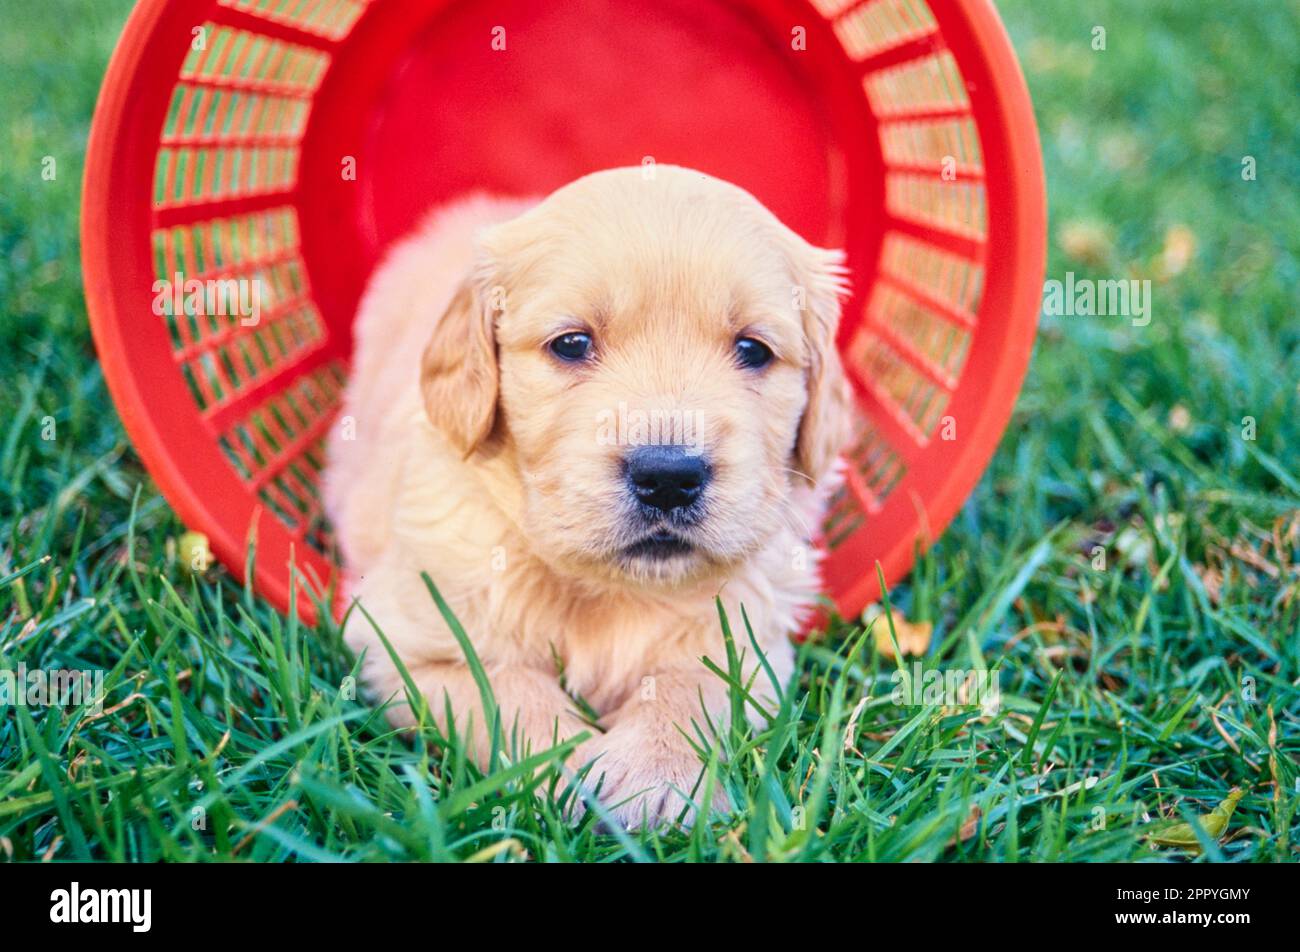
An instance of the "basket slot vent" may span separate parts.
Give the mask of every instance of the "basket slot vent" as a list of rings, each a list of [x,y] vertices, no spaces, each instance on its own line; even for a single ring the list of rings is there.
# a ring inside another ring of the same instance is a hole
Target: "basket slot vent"
[[[282,208],[263,213],[197,223],[193,226],[155,229],[153,240],[156,276],[154,308],[168,328],[172,349],[200,409],[219,403],[272,371],[324,337],[324,328],[312,305],[305,266],[298,255],[297,225],[292,209]]]
[[[345,376],[340,364],[328,363],[300,376],[283,392],[273,396],[223,433],[218,443],[238,474],[258,491],[259,497],[291,531],[302,533],[309,531],[322,546],[328,538],[328,528],[321,509],[319,485],[325,457],[324,438],[339,403]]]
[[[896,172],[886,175],[886,208],[892,215],[976,241],[983,241],[987,233],[987,216],[984,187],[981,183],[941,180],[932,175]]]
[[[300,349],[266,373],[236,389],[231,387],[201,411],[201,415],[206,424],[216,430],[222,430],[242,418],[301,375],[326,363],[331,357],[330,349],[323,342]],[[220,355],[219,351],[203,358],[210,366]],[[319,324],[319,318],[314,318],[313,324]]]
[[[856,439],[845,457],[852,462],[855,474],[878,502],[882,503],[892,492],[906,473],[906,468],[901,458],[871,423],[864,419],[861,423]]]
[[[980,261],[950,253],[928,243],[897,232],[888,232],[883,243],[880,261],[880,270],[885,278],[939,316],[963,327],[973,327],[981,298],[983,283],[983,268]]]
[[[208,85],[308,98],[315,92],[329,65],[330,57],[326,52],[229,26],[208,22],[201,29],[181,70],[180,79],[201,82]]]
[[[269,252],[249,261],[236,261],[230,264],[213,264],[213,248],[194,241],[188,234],[170,235],[168,230],[155,235],[155,266],[160,280],[174,281],[177,274],[186,280],[207,281],[230,277],[237,277],[266,268],[274,268],[287,263],[298,263],[295,247]],[[181,234],[184,229],[174,229]]]
[[[180,83],[175,88],[162,136],[164,145],[268,145],[294,145],[301,139],[310,107],[306,99]]]
[[[823,536],[827,547],[833,549],[861,528],[866,518],[879,512],[886,500],[906,475],[907,469],[901,456],[892,447],[881,431],[866,417],[859,417],[856,422],[856,432],[850,448],[843,456],[847,463],[844,485],[832,496],[823,525]]]
[[[969,117],[935,120],[906,120],[886,122],[880,125],[880,138],[882,151],[886,164],[893,168],[903,168],[943,173],[946,160],[952,159],[955,173],[960,177],[982,176],[984,171],[978,136],[974,123]]]
[[[963,80],[951,52],[943,50],[894,66],[869,73],[862,82],[872,110],[880,119],[968,113],[970,105]]]
[[[924,447],[948,402],[949,393],[906,360],[900,353],[891,347],[871,325],[865,324],[857,330],[847,349],[846,361],[852,368],[858,380],[866,387],[917,447]]]
[[[345,38],[365,10],[369,0],[217,0],[221,6],[260,17],[274,23],[291,27],[338,42]]]
[[[154,209],[206,204],[240,198],[282,194],[295,187],[299,154],[298,147],[249,147],[163,146],[159,150],[155,176]]]
[[[175,354],[178,361],[187,363],[201,360],[208,353],[219,353],[234,361],[237,376],[230,381],[236,391],[258,380],[295,355],[311,346],[321,335],[320,324],[308,297],[300,295],[258,315],[255,324],[251,318],[241,317],[226,320],[224,324],[213,323],[207,336],[185,345]]]
[[[277,480],[260,490],[260,497],[289,530],[296,530],[308,513],[307,508],[282,481]]]
[[[232,330],[224,336],[199,346],[199,354],[181,365],[199,386],[198,402],[200,410],[210,415],[215,411],[227,411],[232,403],[254,388],[263,388],[278,377],[286,367],[317,347],[324,338],[324,325],[311,302],[305,301],[263,321],[249,332],[235,336],[242,328]]]
[[[850,538],[864,525],[867,511],[861,500],[855,495],[846,482],[829,499],[827,514],[822,527],[823,543],[827,549],[832,551],[845,541]]]
[[[318,552],[331,559],[340,559],[335,550],[334,538],[331,526],[322,509],[318,510],[302,529],[302,537],[305,542]]]
[[[970,344],[970,333],[931,311],[911,296],[886,283],[876,283],[868,305],[869,318],[887,339],[891,346],[935,382],[950,392],[955,390]]]
[[[835,21],[833,29],[845,50],[853,60],[860,61],[897,46],[936,33],[937,25],[928,7],[918,0],[873,0],[858,7]]]

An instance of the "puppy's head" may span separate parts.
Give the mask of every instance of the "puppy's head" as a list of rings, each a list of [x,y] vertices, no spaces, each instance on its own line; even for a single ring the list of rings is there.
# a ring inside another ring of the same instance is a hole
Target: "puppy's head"
[[[809,538],[817,527],[802,525],[790,494],[825,478],[841,449],[848,421],[847,392],[834,342],[844,284],[843,255],[808,245],[743,190],[697,172],[659,165],[652,173],[624,168],[590,175],[558,191],[522,216],[479,233],[476,268],[440,323],[424,357],[422,383],[428,415],[462,453],[507,452],[521,480],[521,528],[535,552],[558,568],[647,584],[673,583],[720,574],[752,554],[784,525]]]

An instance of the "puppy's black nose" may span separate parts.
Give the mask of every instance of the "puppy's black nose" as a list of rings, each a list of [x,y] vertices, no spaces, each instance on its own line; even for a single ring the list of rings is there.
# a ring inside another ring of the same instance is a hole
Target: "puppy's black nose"
[[[633,492],[640,501],[665,513],[689,505],[697,499],[710,478],[710,468],[698,449],[674,445],[651,445],[634,448],[625,457],[626,472]]]

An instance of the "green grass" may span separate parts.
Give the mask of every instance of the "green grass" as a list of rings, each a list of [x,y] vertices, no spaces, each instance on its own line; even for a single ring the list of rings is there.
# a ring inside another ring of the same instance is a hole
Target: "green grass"
[[[1042,131],[1052,209],[1049,277],[1152,278],[1156,305],[1146,328],[1119,318],[1046,318],[1013,423],[987,475],[950,530],[891,595],[899,616],[936,625],[928,667],[998,669],[1003,699],[999,713],[892,704],[892,666],[849,624],[803,647],[800,680],[768,730],[725,735],[714,771],[737,810],[685,831],[619,837],[563,822],[547,796],[556,774],[505,767],[484,778],[427,732],[398,737],[372,708],[339,690],[355,667],[332,627],[309,630],[274,613],[217,569],[197,578],[183,571],[169,545],[183,530],[148,480],[113,414],[85,324],[76,233],[82,152],[97,85],[129,1],[0,0],[0,488],[0,667],[104,668],[110,694],[104,716],[37,706],[0,709],[0,860],[378,860],[382,859],[1127,861],[1191,856],[1143,843],[1144,819],[1206,813],[1236,785],[1247,789],[1222,843],[1208,843],[1207,860],[1294,861],[1298,851],[1300,684],[1300,322],[1295,311],[1300,259],[1300,17],[1294,4],[1017,0],[1000,4],[1027,71]],[[1089,48],[1094,25],[1107,27],[1107,50]],[[1241,179],[1244,155],[1256,157],[1257,179]],[[41,178],[44,156],[56,157],[56,180]],[[1255,440],[1243,439],[1244,417],[1255,419]]]

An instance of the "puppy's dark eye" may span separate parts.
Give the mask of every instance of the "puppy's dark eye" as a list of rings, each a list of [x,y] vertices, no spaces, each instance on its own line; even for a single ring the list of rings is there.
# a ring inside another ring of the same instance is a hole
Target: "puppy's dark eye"
[[[549,345],[551,352],[561,359],[570,362],[577,362],[587,359],[590,355],[593,344],[592,336],[584,332],[570,332],[562,335],[552,340]]]
[[[749,369],[759,369],[769,364],[773,360],[774,354],[767,345],[757,339],[746,337],[737,339],[735,346],[735,351],[738,363],[743,367]]]

